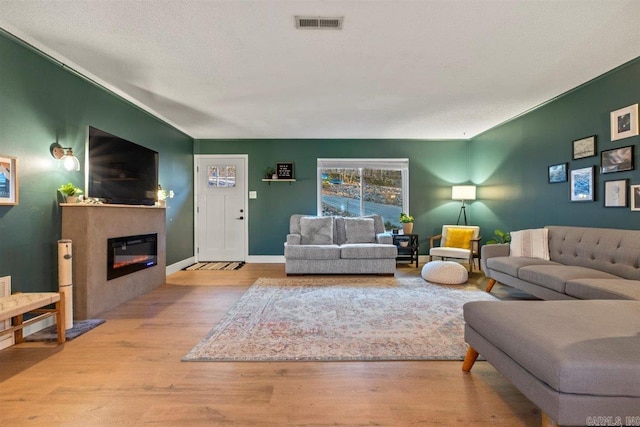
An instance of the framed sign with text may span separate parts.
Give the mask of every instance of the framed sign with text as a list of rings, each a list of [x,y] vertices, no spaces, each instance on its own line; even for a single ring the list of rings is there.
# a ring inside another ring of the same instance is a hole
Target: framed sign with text
[[[277,179],[295,179],[294,168],[294,162],[277,162],[276,167]]]

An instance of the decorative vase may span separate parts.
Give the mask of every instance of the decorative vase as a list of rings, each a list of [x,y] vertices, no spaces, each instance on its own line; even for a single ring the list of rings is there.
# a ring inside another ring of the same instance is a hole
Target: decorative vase
[[[414,223],[403,223],[403,233],[406,234],[412,234],[413,228]]]

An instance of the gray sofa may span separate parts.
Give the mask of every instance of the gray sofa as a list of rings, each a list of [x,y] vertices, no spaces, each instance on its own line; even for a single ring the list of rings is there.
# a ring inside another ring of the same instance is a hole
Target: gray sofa
[[[487,288],[489,292],[496,282],[522,290],[543,300],[600,299],[617,299],[640,300],[640,231],[598,228],[561,226],[547,226],[548,234],[549,260],[534,258],[509,256],[509,245],[484,245],[481,250],[481,263],[483,272],[490,280]]]
[[[395,273],[397,250],[391,234],[385,232],[383,218],[379,215],[351,218],[333,216],[327,217],[295,214],[290,217],[290,230],[284,247],[286,275],[301,274],[368,274],[391,275]]]
[[[472,302],[464,305],[465,341],[470,345],[462,369],[469,373],[479,353],[542,410],[542,425],[637,425],[640,419],[640,280],[640,231],[596,228],[549,226],[548,231],[549,260],[509,256],[509,245],[487,245],[482,250],[483,271],[490,279],[489,289],[496,281],[525,291],[547,301],[516,301]]]

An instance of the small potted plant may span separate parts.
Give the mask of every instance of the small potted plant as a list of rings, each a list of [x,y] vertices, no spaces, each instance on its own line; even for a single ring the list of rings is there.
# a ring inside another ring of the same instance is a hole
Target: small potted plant
[[[402,223],[403,229],[403,233],[406,234],[412,234],[413,230],[414,217],[410,215],[403,212],[400,215],[400,222]]]
[[[76,203],[78,195],[84,193],[81,189],[77,187],[70,182],[61,186],[57,189],[65,198],[65,203]]]
[[[265,179],[272,179],[274,174],[275,174],[275,169],[269,166],[264,169],[264,174]]]

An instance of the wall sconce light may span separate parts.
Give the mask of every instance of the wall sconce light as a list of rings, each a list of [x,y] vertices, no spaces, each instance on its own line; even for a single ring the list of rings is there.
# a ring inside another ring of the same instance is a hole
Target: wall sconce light
[[[452,186],[452,200],[461,200],[462,204],[456,225],[458,225],[460,221],[460,218],[463,214],[464,220],[464,225],[468,225],[466,213],[465,200],[476,200],[476,185],[462,185],[460,186]]]
[[[80,171],[80,164],[78,158],[74,155],[71,147],[62,147],[59,143],[55,142],[56,143],[51,144],[50,149],[51,155],[56,159],[61,160],[64,168],[68,171]]]

